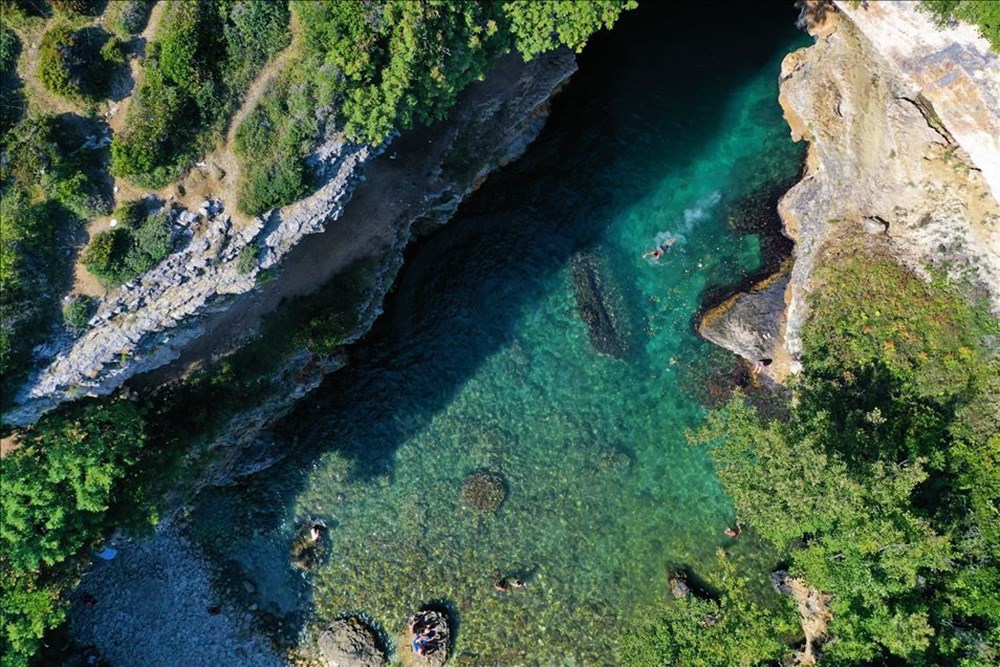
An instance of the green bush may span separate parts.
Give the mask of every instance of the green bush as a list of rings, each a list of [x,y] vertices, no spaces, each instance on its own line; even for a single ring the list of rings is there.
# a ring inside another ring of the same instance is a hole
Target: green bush
[[[22,435],[18,449],[0,459],[0,508],[0,575],[5,583],[0,591],[0,611],[5,622],[0,626],[0,651],[5,665],[26,665],[38,647],[45,631],[62,623],[66,615],[66,594],[77,578],[74,561],[85,548],[95,545],[108,529],[104,513],[120,493],[121,482],[146,440],[145,423],[141,411],[127,400],[73,408],[42,418],[34,428]]]
[[[105,0],[48,0],[48,3],[54,8],[60,11],[93,16],[98,14],[105,4]]]
[[[790,551],[791,572],[832,595],[830,634],[824,653],[833,664],[854,664],[892,659],[914,664],[990,664],[990,644],[1000,636],[1000,517],[995,509],[1000,483],[1000,426],[996,420],[1000,362],[988,342],[1000,335],[1000,326],[983,311],[969,307],[952,288],[940,282],[928,283],[891,261],[886,251],[868,242],[823,257],[815,277],[824,287],[811,296],[811,315],[803,332],[803,367],[789,421],[764,422],[741,398],[709,417],[707,425],[693,440],[709,447],[721,480],[743,520],[778,548]]]
[[[78,84],[71,75],[67,59],[71,57],[77,46],[75,34],[65,26],[61,25],[53,28],[43,35],[39,49],[39,56],[38,75],[44,86],[49,90],[59,95],[72,99],[82,98],[83,94]]]
[[[64,25],[57,25],[43,36],[39,51],[39,76],[45,87],[57,94],[77,102],[97,101],[107,98],[114,74],[125,62],[123,47],[119,41],[100,29],[91,27],[74,32]]]
[[[15,68],[20,49],[20,44],[15,32],[4,24],[0,23],[0,73],[12,73]]]
[[[717,556],[720,567],[719,587],[723,592],[719,600],[697,598],[692,594],[680,599],[664,602],[651,613],[643,614],[623,640],[620,651],[621,664],[633,667],[650,667],[664,665],[694,667],[738,666],[743,667],[778,663],[791,650],[782,639],[795,635],[795,617],[790,600],[783,600],[774,608],[764,607],[749,590],[745,578],[739,576],[734,565],[721,549]]]
[[[93,163],[100,158],[91,151],[77,151],[81,139],[61,121],[51,117],[32,117],[21,122],[8,133],[2,149],[0,191],[0,354],[0,376],[4,380],[0,396],[6,405],[28,364],[30,350],[48,330],[48,325],[59,313],[55,295],[64,292],[69,276],[69,267],[59,243],[59,234],[84,218],[107,210],[107,201],[96,180],[98,170]]]
[[[108,231],[98,232],[86,247],[81,257],[81,262],[89,272],[100,279],[106,285],[114,286],[126,281],[128,272],[124,262],[131,246],[131,236],[128,230],[119,227]]]
[[[106,41],[100,50],[101,59],[106,63],[118,65],[124,65],[126,61],[125,47],[122,41],[116,37],[112,37]]]
[[[125,258],[125,263],[130,274],[129,278],[142,274],[150,270],[171,253],[173,245],[173,234],[171,229],[168,215],[164,212],[154,216],[150,216],[135,229],[132,234],[132,246]]]
[[[74,296],[64,306],[62,311],[64,326],[73,333],[79,333],[85,330],[88,324],[95,302],[92,298],[83,296]]]
[[[259,251],[256,245],[251,244],[242,249],[236,259],[236,268],[239,273],[245,275],[251,273],[258,265],[258,261]]]
[[[88,271],[101,280],[107,287],[115,287],[149,271],[170,254],[173,243],[173,236],[167,213],[144,218],[134,229],[122,225],[111,230],[98,233],[85,248],[81,261]]]
[[[134,35],[138,35],[145,27],[155,0],[115,0],[109,3],[105,16],[105,23],[109,29],[121,39],[125,40]]]
[[[503,7],[518,49],[527,61],[541,53],[565,45],[580,53],[590,36],[602,28],[610,29],[623,11],[634,9],[637,5],[636,0],[590,0],[586,2],[578,2],[574,0],[556,0],[548,2],[537,2],[533,0],[515,0],[504,2]]]

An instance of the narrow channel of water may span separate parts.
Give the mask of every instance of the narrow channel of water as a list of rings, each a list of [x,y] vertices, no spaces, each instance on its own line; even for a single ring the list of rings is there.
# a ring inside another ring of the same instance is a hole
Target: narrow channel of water
[[[332,377],[285,422],[281,435],[296,452],[286,462],[237,487],[204,494],[194,518],[195,535],[236,575],[254,582],[253,598],[263,617],[321,626],[323,621],[347,612],[367,614],[392,640],[401,633],[407,616],[426,602],[443,601],[459,622],[456,648],[468,664],[610,664],[616,638],[638,611],[666,595],[667,568],[680,565],[710,572],[720,545],[749,561],[756,557],[748,542],[734,543],[722,534],[734,515],[705,454],[686,445],[683,431],[699,425],[707,400],[735,363],[730,355],[697,338],[691,323],[706,289],[739,281],[761,263],[759,238],[734,231],[727,216],[744,196],[796,176],[802,148],[792,144],[776,100],[780,59],[807,40],[795,30],[792,6],[739,3],[704,9],[648,6],[624,17],[613,34],[593,40],[570,87],[557,99],[548,127],[522,160],[493,177],[446,228],[419,243],[407,261],[385,314],[370,337],[355,350],[350,367]],[[289,547],[298,524],[315,516],[330,525],[330,557],[307,578],[289,564]],[[496,514],[465,508],[460,495],[465,476],[480,469],[502,475],[508,495]],[[493,570],[526,580],[527,588],[503,593],[493,587]],[[657,264],[642,258],[642,254],[667,238],[675,239]]]

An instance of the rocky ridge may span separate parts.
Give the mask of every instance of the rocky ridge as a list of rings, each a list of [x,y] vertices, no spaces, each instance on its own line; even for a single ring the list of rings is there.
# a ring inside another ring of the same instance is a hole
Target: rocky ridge
[[[224,212],[231,202],[206,201],[198,213],[176,208],[171,213],[185,245],[145,275],[109,293],[101,301],[87,331],[79,339],[55,341],[38,352],[52,360],[30,379],[19,395],[17,407],[3,416],[5,421],[18,426],[33,423],[42,413],[76,397],[109,395],[134,376],[169,364],[206,333],[205,321],[232,306],[236,300],[253,300],[261,270],[278,270],[286,256],[308,236],[321,233],[341,218],[369,163],[385,149],[352,144],[339,137],[322,144],[312,158],[322,185],[312,195],[287,207],[269,212],[237,230]],[[384,277],[373,290],[369,311],[356,337],[364,333],[379,311],[380,303],[402,261],[402,253],[412,236],[411,227],[424,231],[447,221],[467,194],[476,188],[492,170],[519,156],[544,125],[547,100],[575,72],[575,60],[569,51],[556,51],[524,64],[516,55],[505,58],[487,80],[465,94],[448,121],[435,128],[425,151],[438,158],[434,167],[421,176],[427,183],[415,200],[402,202],[392,222],[395,240],[381,261]],[[257,265],[248,273],[240,273],[237,260],[246,247],[256,248]]]
[[[939,28],[912,3],[866,3],[865,7],[837,1],[838,11],[815,12],[807,26],[817,43],[788,55],[782,64],[779,99],[794,140],[809,142],[805,176],[782,199],[778,206],[785,234],[794,240],[793,264],[782,299],[756,291],[729,299],[706,315],[702,335],[756,363],[769,346],[774,362],[763,371],[779,381],[800,368],[801,332],[808,315],[808,296],[814,288],[813,272],[828,242],[874,235],[883,236],[896,259],[922,276],[941,270],[975,298],[985,298],[996,315],[1000,310],[1000,59],[971,26]],[[759,344],[766,333],[770,345]]]

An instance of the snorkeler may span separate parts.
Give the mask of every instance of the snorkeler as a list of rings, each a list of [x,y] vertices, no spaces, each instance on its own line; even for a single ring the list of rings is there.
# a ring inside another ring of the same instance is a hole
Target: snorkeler
[[[645,253],[642,257],[645,259],[649,259],[656,262],[676,241],[677,237],[673,235],[669,235],[655,248]]]

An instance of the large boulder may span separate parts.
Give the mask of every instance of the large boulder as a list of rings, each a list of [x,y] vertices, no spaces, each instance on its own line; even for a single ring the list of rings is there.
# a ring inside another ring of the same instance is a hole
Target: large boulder
[[[385,655],[379,646],[378,638],[372,630],[360,620],[354,617],[335,620],[320,636],[318,642],[319,649],[328,667],[384,667],[387,663]]]

